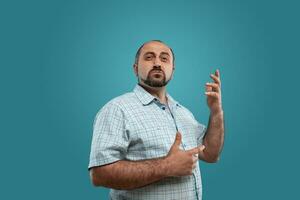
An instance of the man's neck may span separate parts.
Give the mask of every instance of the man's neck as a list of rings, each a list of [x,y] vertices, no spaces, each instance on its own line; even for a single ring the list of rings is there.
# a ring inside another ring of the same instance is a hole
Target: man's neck
[[[165,86],[161,87],[152,87],[142,84],[139,83],[140,86],[142,87],[148,92],[152,95],[159,99],[160,102],[164,104],[167,104],[166,92],[166,88]]]

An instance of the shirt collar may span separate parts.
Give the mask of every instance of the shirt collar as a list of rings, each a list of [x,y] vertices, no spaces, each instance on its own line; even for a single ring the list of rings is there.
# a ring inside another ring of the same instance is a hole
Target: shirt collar
[[[138,84],[137,84],[134,89],[133,91],[136,95],[143,105],[148,105],[157,98],[152,95],[148,92],[142,87]],[[168,99],[168,103],[170,107],[180,106],[180,104],[176,101],[167,93],[166,95]]]

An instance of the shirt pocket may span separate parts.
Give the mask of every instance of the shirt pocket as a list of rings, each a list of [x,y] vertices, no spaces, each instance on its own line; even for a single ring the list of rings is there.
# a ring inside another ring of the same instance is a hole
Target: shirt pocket
[[[156,158],[162,157],[167,155],[170,149],[175,138],[175,132],[173,135],[168,128],[168,127],[161,125],[156,125],[158,126],[151,125],[153,126],[149,126],[146,128],[139,128],[131,132],[131,142],[128,149],[128,153],[127,157],[131,159],[132,160],[136,160]]]

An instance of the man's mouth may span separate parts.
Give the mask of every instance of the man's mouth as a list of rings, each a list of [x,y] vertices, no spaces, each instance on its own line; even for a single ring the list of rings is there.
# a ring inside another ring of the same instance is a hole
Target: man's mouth
[[[152,70],[151,73],[164,73],[160,70]]]
[[[163,71],[159,70],[154,70],[149,73],[155,78],[162,78],[164,75]]]

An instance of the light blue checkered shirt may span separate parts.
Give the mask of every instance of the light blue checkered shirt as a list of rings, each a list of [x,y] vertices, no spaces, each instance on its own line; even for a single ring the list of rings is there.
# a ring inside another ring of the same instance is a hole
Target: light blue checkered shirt
[[[119,160],[132,160],[132,161],[156,158],[166,156],[175,140],[177,129],[182,135],[182,143],[181,148],[187,150],[195,147],[202,143],[206,128],[196,120],[191,112],[177,102],[167,93],[168,103],[169,107],[163,104],[139,85],[136,85],[133,91],[120,96],[113,99],[104,106],[96,115],[93,128],[93,134],[90,157],[89,168],[103,165],[115,162]],[[139,200],[162,200],[185,199],[189,200],[202,199],[202,188],[201,175],[199,165],[194,170],[193,175],[180,177],[169,177],[141,188],[130,190],[119,190],[111,189],[110,194],[110,198],[116,200],[122,199]]]

